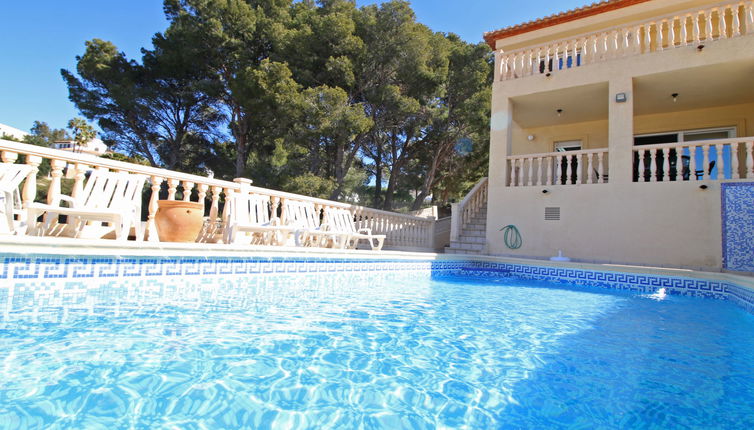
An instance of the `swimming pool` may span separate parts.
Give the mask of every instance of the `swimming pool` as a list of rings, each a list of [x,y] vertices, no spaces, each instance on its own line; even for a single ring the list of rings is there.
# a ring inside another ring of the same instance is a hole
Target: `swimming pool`
[[[633,276],[623,289],[604,289],[605,276],[591,275],[591,286],[531,278],[536,269],[456,261],[287,261],[227,259],[192,261],[97,257],[79,259],[54,256],[13,256],[0,272],[0,364],[0,428],[593,428],[751,428],[754,421],[754,315],[728,301],[660,294]],[[684,281],[680,284],[704,290],[701,295],[731,294],[727,287]]]

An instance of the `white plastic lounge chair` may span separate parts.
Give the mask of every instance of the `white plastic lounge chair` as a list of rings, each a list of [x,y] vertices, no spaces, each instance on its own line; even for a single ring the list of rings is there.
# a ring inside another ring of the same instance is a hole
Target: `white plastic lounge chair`
[[[19,187],[21,183],[28,175],[31,171],[32,167],[28,165],[22,164],[0,163],[0,234],[22,234],[25,230],[27,217],[26,212],[22,209],[22,205],[19,191]]]
[[[274,244],[285,244],[294,228],[286,226],[281,226],[278,217],[270,217],[270,196],[242,192],[234,193],[228,201],[228,218],[225,225],[223,242],[228,243],[245,243],[269,245]]]
[[[348,248],[356,248],[360,240],[367,240],[372,250],[381,250],[386,236],[373,234],[369,228],[363,228],[357,229],[355,225],[353,215],[348,209],[330,207],[325,210],[325,222],[331,231],[343,232],[348,234]]]
[[[319,218],[319,214],[312,202],[297,201],[286,199],[283,206],[284,225],[290,226],[294,229],[296,246],[309,246],[322,247],[330,245],[339,248],[344,248],[348,242],[348,233],[343,232],[329,231],[327,225],[320,225]]]
[[[29,206],[30,234],[39,234],[49,231],[51,222],[56,221],[59,214],[67,215],[67,229],[72,231],[74,237],[88,237],[87,230],[96,231],[96,237],[102,237],[105,232],[97,225],[86,225],[90,221],[108,222],[109,226],[108,230],[114,230],[116,240],[126,240],[133,225],[137,241],[143,239],[142,226],[140,219],[142,191],[146,178],[142,175],[94,170],[90,175],[80,195],[73,198],[63,195],[59,196],[60,200],[68,203],[69,207],[64,207],[59,204],[49,204],[34,203]],[[43,229],[31,225],[41,214],[45,214]]]

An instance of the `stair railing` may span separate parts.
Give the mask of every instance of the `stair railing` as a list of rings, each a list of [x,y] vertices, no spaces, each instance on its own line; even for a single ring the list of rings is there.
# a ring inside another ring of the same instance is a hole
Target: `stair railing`
[[[457,241],[463,228],[470,223],[473,218],[479,213],[481,208],[487,203],[488,193],[488,177],[483,177],[464,198],[460,203],[451,203],[451,224],[450,241]]]

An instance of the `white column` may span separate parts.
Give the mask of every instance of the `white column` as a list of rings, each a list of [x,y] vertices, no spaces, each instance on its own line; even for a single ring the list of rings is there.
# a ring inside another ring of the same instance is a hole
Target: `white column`
[[[619,184],[632,182],[633,152],[633,103],[632,79],[628,76],[618,76],[609,81],[609,141],[610,182]],[[627,101],[622,103],[614,102],[616,93],[627,93]]]

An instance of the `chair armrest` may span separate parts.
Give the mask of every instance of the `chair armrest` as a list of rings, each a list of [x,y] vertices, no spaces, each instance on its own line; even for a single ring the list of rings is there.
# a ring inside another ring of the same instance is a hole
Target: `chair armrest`
[[[332,229],[329,223],[326,222],[319,225],[318,230],[324,231],[328,231],[332,230]]]
[[[65,202],[68,203],[68,204],[70,208],[75,208],[76,206],[75,201],[72,197],[60,194],[58,197],[60,200]]]
[[[278,226],[282,225],[281,222],[280,218],[276,217],[275,217],[271,219],[269,223],[270,226]]]
[[[371,228],[359,228],[357,231],[358,233],[370,235],[372,234],[372,232]]]

